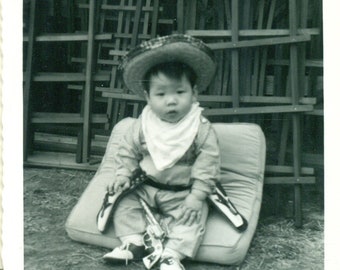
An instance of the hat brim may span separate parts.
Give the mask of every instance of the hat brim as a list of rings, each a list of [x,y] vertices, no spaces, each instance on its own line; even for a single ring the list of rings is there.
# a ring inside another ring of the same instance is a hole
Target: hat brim
[[[127,88],[139,96],[144,97],[143,78],[150,68],[158,64],[170,62],[179,62],[184,63],[191,67],[196,74],[197,78],[196,84],[198,92],[204,91],[209,85],[215,74],[216,65],[211,51],[204,43],[199,40],[183,35],[177,36],[170,36],[168,41],[166,36],[161,38],[161,42],[147,43],[149,44],[137,47],[128,54],[122,69],[123,72],[122,77]],[[165,37],[166,42],[162,42]]]

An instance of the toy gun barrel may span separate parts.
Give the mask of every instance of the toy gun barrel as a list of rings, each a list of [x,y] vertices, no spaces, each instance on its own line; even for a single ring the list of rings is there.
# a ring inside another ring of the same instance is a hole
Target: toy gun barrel
[[[143,199],[139,198],[141,204],[146,214],[146,219],[149,224],[148,229],[150,231],[148,232],[153,234],[155,238],[159,239],[163,239],[165,237],[165,233],[160,225],[154,216],[146,202]]]
[[[157,224],[159,225],[157,221],[151,211],[149,207],[143,199],[139,198],[139,200],[143,208],[146,213],[147,217],[151,224]]]

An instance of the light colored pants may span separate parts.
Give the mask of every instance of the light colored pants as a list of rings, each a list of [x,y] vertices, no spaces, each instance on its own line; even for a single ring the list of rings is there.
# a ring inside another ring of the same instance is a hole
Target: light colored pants
[[[188,190],[177,192],[157,189],[151,186],[143,185],[134,192],[124,197],[118,205],[114,215],[114,225],[116,236],[121,237],[136,234],[140,234],[144,233],[147,226],[143,209],[138,200],[138,196],[147,202],[149,206],[160,214],[162,219],[161,223],[166,226],[167,236],[164,246],[180,253],[188,257],[194,257],[201,243],[205,230],[205,226],[208,213],[208,207],[206,201],[204,204],[201,219],[199,223],[195,223],[190,226],[176,223],[181,213],[180,207],[190,190]]]

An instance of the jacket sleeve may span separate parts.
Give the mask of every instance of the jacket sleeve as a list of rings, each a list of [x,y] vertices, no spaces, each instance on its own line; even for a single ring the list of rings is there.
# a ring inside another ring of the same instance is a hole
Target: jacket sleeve
[[[218,182],[220,171],[220,161],[219,148],[216,134],[210,123],[208,124],[204,124],[210,126],[202,144],[197,147],[196,152],[197,157],[195,162],[193,165],[191,173],[191,177],[193,180],[193,184],[192,189],[196,189],[204,192],[208,195],[212,193],[214,189],[216,180]]]
[[[139,118],[129,131],[123,136],[119,145],[118,150],[115,156],[116,170],[116,176],[124,176],[131,177],[133,171],[139,167],[139,162],[142,158],[140,142],[139,136],[140,132],[140,120]]]

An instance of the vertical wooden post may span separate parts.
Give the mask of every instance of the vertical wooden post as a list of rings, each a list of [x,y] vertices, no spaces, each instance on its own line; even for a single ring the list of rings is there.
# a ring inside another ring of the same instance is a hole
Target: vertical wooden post
[[[301,125],[300,114],[294,112],[292,116],[293,126],[292,125],[293,133],[293,159],[294,177],[298,180],[300,176],[301,164]],[[299,102],[300,93],[299,84],[298,56],[299,57],[297,44],[290,44],[290,65],[291,85],[292,101],[293,105],[297,105]],[[302,220],[301,197],[301,184],[294,184],[294,195],[295,203],[294,207],[295,213],[295,227],[302,227]],[[296,35],[297,33],[298,20],[297,17],[297,5],[296,0],[289,0],[289,23],[290,35]]]
[[[177,0],[177,29],[178,33],[183,34],[184,32],[184,0]]]
[[[232,80],[232,104],[233,108],[238,108],[239,106],[239,53],[238,49],[233,49],[231,53],[231,64],[232,68],[231,72]],[[236,43],[237,41],[238,43],[239,29],[239,9],[238,5],[239,1],[237,0],[232,0],[232,5],[231,9],[232,19],[231,27],[232,33],[232,42]],[[234,115],[233,120],[233,121],[237,122],[239,117],[235,116]]]
[[[87,51],[86,64],[86,78],[85,82],[84,103],[83,126],[83,148],[82,155],[83,153],[82,160],[84,164],[89,161],[90,152],[91,134],[92,107],[93,99],[93,82],[94,52],[95,41],[94,38],[95,34],[96,6],[96,0],[90,0],[89,4],[88,39]]]
[[[159,6],[159,0],[154,0],[153,9],[152,19],[151,34],[151,38],[152,38],[156,37],[157,27],[158,18]]]
[[[33,57],[35,38],[35,22],[36,4],[36,0],[31,0],[30,7],[30,19],[28,29],[29,29],[28,38],[28,43],[26,64],[25,75],[25,80],[23,92],[23,105],[24,110],[23,114],[24,120],[23,135],[23,142],[24,148],[23,157],[26,162],[28,155],[28,153],[30,150],[33,138],[32,139],[33,134],[32,134],[30,122],[31,110],[31,88],[33,72],[34,64],[34,57]]]
[[[136,9],[134,17],[133,29],[132,33],[131,48],[134,48],[137,44],[138,36],[139,26],[142,9],[142,0],[137,0],[136,7]]]
[[[245,95],[249,95],[251,87],[251,81],[252,65],[251,67],[252,59],[252,48],[244,48],[240,50],[240,70],[241,70],[239,79],[240,83],[239,87],[240,91],[240,96]],[[242,1],[242,8],[240,8],[240,13],[239,24],[241,29],[250,29],[252,28],[254,13],[255,1],[251,0]],[[247,122],[250,116],[246,116]]]
[[[197,0],[187,0],[187,8],[185,13],[184,27],[184,31],[188,30],[189,29],[195,29],[196,23],[196,16]]]

